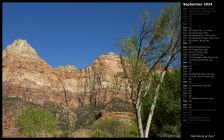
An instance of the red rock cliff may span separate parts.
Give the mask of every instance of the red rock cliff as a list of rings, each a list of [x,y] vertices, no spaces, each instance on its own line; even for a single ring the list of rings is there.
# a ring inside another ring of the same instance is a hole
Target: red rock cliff
[[[121,72],[123,70],[120,61],[120,57],[115,54],[111,52],[98,58],[89,66],[81,70],[73,66],[64,66],[53,68],[45,62],[29,44],[25,40],[17,39],[3,51],[3,93],[7,96],[24,98],[25,100],[41,104],[45,102],[50,101],[58,103],[64,105],[75,107],[86,107],[90,105],[95,105],[101,103],[106,103],[115,97],[125,100],[129,100],[129,97],[125,89],[119,91],[115,91],[113,87],[114,85],[114,76],[117,72]]]

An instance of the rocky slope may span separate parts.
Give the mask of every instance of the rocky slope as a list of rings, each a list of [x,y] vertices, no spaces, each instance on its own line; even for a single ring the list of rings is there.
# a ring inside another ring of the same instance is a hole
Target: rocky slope
[[[96,105],[102,103],[106,103],[110,101],[115,97],[120,99],[129,101],[130,99],[126,91],[128,87],[124,87],[120,90],[114,90],[114,76],[117,72],[121,72],[123,70],[120,61],[120,57],[115,54],[111,52],[105,55],[99,57],[89,66],[81,70],[75,67],[70,65],[53,68],[44,61],[30,45],[24,40],[19,39],[16,40],[3,51],[3,63],[2,67],[3,71],[3,94],[7,96],[14,97],[20,97],[24,99],[35,103],[42,104],[49,101],[57,103],[63,105],[73,107],[87,107],[90,105]]]

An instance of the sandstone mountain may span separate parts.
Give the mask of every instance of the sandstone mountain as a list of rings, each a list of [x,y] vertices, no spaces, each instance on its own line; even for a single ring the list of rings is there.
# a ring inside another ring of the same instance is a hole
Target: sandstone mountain
[[[113,98],[117,98],[128,101],[130,100],[130,98],[126,91],[129,87],[124,87],[118,91],[119,90],[114,90],[114,75],[119,72],[123,71],[120,60],[120,57],[112,52],[110,52],[97,58],[91,65],[81,70],[73,66],[69,65],[65,66],[61,66],[56,68],[51,67],[47,62],[43,60],[33,48],[24,40],[20,39],[16,40],[3,51],[3,63],[2,67],[3,71],[3,91],[4,95],[12,97],[19,97],[31,102],[39,104],[42,104],[46,102],[52,102],[57,103],[64,106],[77,107],[87,107],[91,105],[95,105],[110,102]]]

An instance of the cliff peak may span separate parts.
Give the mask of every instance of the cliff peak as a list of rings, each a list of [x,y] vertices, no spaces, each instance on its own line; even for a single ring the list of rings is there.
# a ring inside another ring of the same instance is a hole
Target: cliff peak
[[[26,40],[20,39],[16,39],[18,40],[14,40],[13,44],[15,44],[15,46],[21,46],[19,47],[29,46],[29,45]]]
[[[77,107],[85,107],[102,103],[107,103],[111,101],[111,99],[115,97],[126,101],[130,98],[126,93],[126,89],[119,89],[119,94],[114,94],[114,91],[110,89],[113,87],[114,81],[114,75],[119,72],[122,72],[122,69],[119,56],[112,52],[102,55],[97,59],[89,66],[81,70],[72,65],[66,65],[53,68],[47,64],[44,60],[40,58],[34,49],[28,44],[26,40],[18,39],[8,46],[4,51],[5,56],[3,60],[3,81],[6,85],[4,87],[4,92],[6,96],[19,97],[23,98],[28,101],[39,104],[43,104],[46,102],[52,102],[68,106]],[[11,82],[9,93],[6,88],[9,81]],[[23,91],[27,91],[29,89],[28,93]]]
[[[3,58],[7,55],[19,55],[24,57],[28,57],[36,59],[39,58],[38,54],[36,52],[31,46],[32,45],[28,44],[26,40],[20,39],[16,39],[12,44],[8,45],[6,49],[3,52]]]
[[[108,52],[107,55],[117,55],[113,52]]]
[[[113,52],[107,52],[109,53],[99,56],[99,58],[103,58],[114,59],[115,57],[115,59],[119,56]]]

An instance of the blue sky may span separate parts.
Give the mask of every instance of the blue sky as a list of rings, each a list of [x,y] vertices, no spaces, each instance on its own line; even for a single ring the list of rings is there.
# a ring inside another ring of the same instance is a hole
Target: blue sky
[[[99,56],[112,51],[118,54],[117,45],[119,38],[130,35],[140,24],[138,15],[146,9],[148,9],[151,13],[153,17],[157,17],[160,13],[162,8],[171,3],[3,3],[3,50],[16,39],[24,39],[36,50],[38,54],[52,66],[55,67],[70,64],[79,68],[83,68],[89,65]]]

